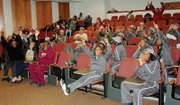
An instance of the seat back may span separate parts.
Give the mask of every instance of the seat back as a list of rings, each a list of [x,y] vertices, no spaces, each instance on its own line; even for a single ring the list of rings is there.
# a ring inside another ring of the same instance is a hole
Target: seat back
[[[169,25],[177,23],[179,23],[179,20],[171,19],[170,18]],[[178,18],[179,18],[179,17],[178,16]]]
[[[176,47],[177,40],[169,39],[168,40],[168,41],[171,46],[172,47]]]
[[[57,64],[58,59],[59,55],[59,53],[57,52],[55,52],[54,63],[55,64]]]
[[[132,38],[128,41],[128,45],[138,45],[141,40],[141,38],[139,37],[134,37]]]
[[[65,43],[60,42],[60,43],[57,44],[55,49],[57,53],[58,51],[59,53],[64,51],[64,49],[65,49],[67,44]]]
[[[51,31],[47,33],[47,37],[52,38],[53,36],[53,32]]]
[[[179,49],[175,47],[171,47],[171,56],[174,63],[176,63],[180,57],[180,53]]]
[[[42,31],[41,33],[40,31],[39,38],[45,38],[47,33]]]
[[[133,56],[133,55],[138,48],[138,46],[136,45],[127,45],[125,46],[127,57],[128,58],[132,58]]]
[[[57,64],[59,67],[63,67],[66,66],[65,62],[68,61],[70,61],[72,54],[70,53],[65,52],[61,52],[58,59]]]
[[[180,86],[180,67],[179,65],[178,70],[176,82],[176,85],[179,86]]]
[[[154,25],[153,21],[149,21],[144,24],[148,27],[153,27]]]
[[[111,59],[109,59],[106,65],[106,70],[105,71],[106,73],[110,71]]]
[[[164,15],[163,13],[163,18],[166,19],[171,19],[171,14],[169,13],[165,13]]]
[[[157,22],[158,26],[162,29],[163,26],[166,25],[166,20],[160,20],[158,21]]]
[[[111,21],[116,22],[118,20],[118,16],[112,16],[111,19]]]
[[[139,64],[139,61],[135,59],[129,58],[124,58],[126,59],[122,59],[121,63],[120,61],[120,66],[119,70],[116,74],[116,76],[127,78],[133,76],[135,71]]]
[[[143,21],[143,16],[141,15],[136,15],[135,18],[136,21]]]
[[[119,16],[119,21],[121,21],[125,22],[126,20],[126,16],[122,15],[123,16]]]
[[[91,59],[86,53],[81,53],[78,58],[77,61],[76,67],[79,69],[88,68],[90,67]]]

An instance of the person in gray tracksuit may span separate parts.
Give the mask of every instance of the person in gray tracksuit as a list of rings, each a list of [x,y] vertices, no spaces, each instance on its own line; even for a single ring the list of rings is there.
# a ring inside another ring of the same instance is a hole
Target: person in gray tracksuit
[[[126,58],[127,54],[126,56],[126,51],[124,45],[123,46],[121,37],[117,36],[112,38],[114,40],[116,47],[115,47],[113,56],[111,57],[111,61],[110,70],[113,72],[117,72],[119,70],[120,62],[123,58]]]
[[[171,47],[166,36],[164,35],[163,34],[161,31],[157,30],[157,35],[161,42],[161,45],[162,49],[161,47],[160,57],[165,65],[166,66],[173,66],[174,63],[172,59],[171,52]]]
[[[106,67],[106,65],[111,55],[111,48],[109,44],[108,39],[105,39],[107,44],[107,51],[104,50],[102,46],[98,45],[95,47],[95,51],[94,52],[90,52],[87,46],[85,46],[83,47],[83,51],[92,59],[90,69],[91,71],[92,72],[88,74],[83,76],[74,82],[70,84],[67,87],[66,84],[61,84],[61,85],[65,95],[67,95],[72,92],[76,89],[80,87],[85,86],[89,84],[93,81],[95,80],[99,80],[103,74],[104,71]]]
[[[176,48],[179,48],[180,50],[180,34],[179,25],[177,24],[172,24],[167,32],[167,34],[166,34],[168,38],[175,40],[177,41]],[[168,36],[169,36],[170,37],[168,37]]]
[[[150,94],[157,93],[159,90],[159,85],[158,83],[160,79],[160,65],[158,60],[156,60],[156,59],[153,52],[154,52],[152,48],[151,47],[144,49],[144,50],[141,54],[139,58],[140,64],[140,66],[136,68],[135,74],[136,78],[138,78],[145,81],[143,83],[139,85],[131,83],[130,83],[123,81],[121,84],[121,98],[123,105],[142,105],[142,97],[144,96],[148,96]],[[149,62],[146,62],[147,61]]]
[[[134,60],[135,59],[139,59],[140,54],[145,50],[143,49],[149,48],[147,47],[152,47],[148,44],[149,40],[150,39],[143,37],[138,45],[138,48],[133,55]]]

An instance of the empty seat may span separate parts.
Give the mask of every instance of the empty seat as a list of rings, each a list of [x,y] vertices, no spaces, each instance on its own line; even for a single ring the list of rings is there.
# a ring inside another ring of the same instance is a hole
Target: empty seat
[[[118,21],[118,16],[112,16],[111,19],[111,21],[115,22]]]
[[[70,54],[72,53],[62,52],[61,52],[56,62],[58,63],[55,63],[49,66],[48,79],[48,83],[52,85],[58,85],[58,81],[61,77],[62,79],[62,73],[63,75],[62,71],[63,73],[63,68],[67,66],[65,62],[70,61],[72,55]]]
[[[126,16],[122,15],[123,16],[119,16],[119,21],[121,21],[125,22],[126,20]]]
[[[164,15],[163,13],[163,18],[166,19],[171,19],[171,14],[169,13],[165,13]]]
[[[169,25],[177,23],[179,23],[179,21],[178,20],[170,19],[169,21]]]
[[[174,13],[172,18],[175,20],[180,20],[179,17],[180,17],[180,13]]]
[[[134,75],[134,73],[139,64],[139,61],[134,59],[128,58],[124,58],[126,59],[122,59],[121,63],[120,61],[120,66],[119,70],[115,75],[107,74],[105,76],[105,93],[107,97],[107,98],[117,101],[121,101],[121,90],[120,88],[121,82],[127,78],[128,78]]]
[[[142,15],[136,15],[135,18],[136,21],[143,21],[144,20]]]
[[[74,74],[74,70],[75,71],[79,69],[85,69],[90,68],[91,58],[85,53],[81,53],[78,58],[77,60],[77,64],[76,65],[69,68],[69,67],[64,70],[65,71],[65,75],[64,79],[66,84],[69,84],[73,82],[77,79],[81,77],[83,75]]]

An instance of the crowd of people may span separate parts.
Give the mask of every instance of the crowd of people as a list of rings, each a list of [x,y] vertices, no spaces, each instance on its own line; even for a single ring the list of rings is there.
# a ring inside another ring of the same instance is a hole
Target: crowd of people
[[[74,82],[70,84],[65,84],[61,79],[61,85],[65,95],[67,95],[75,90],[80,87],[85,86],[89,84],[95,80],[99,80],[103,73],[105,69],[107,63],[110,58],[111,60],[110,69],[111,75],[117,73],[119,69],[121,60],[127,57],[127,53],[125,47],[130,39],[137,37],[141,38],[141,41],[139,42],[137,51],[134,52],[133,58],[139,60],[139,66],[140,67],[136,68],[135,75],[136,77],[145,81],[145,84],[140,87],[133,84],[129,84],[122,81],[121,85],[122,103],[126,105],[132,104],[135,105],[141,105],[142,100],[142,96],[146,95],[149,93],[154,93],[158,92],[159,88],[158,83],[160,79],[160,63],[162,63],[166,66],[172,66],[176,63],[178,64],[179,61],[173,62],[171,55],[171,46],[167,39],[172,39],[177,40],[177,48],[180,48],[180,36],[179,23],[171,24],[169,30],[165,33],[162,32],[156,22],[161,14],[156,12],[162,12],[163,14],[164,9],[158,10],[154,9],[151,2],[147,8],[151,9],[154,13],[159,15],[154,15],[154,27],[147,27],[144,22],[141,22],[138,27],[131,25],[127,28],[123,26],[115,27],[109,25],[102,22],[101,18],[97,18],[96,24],[92,24],[92,17],[88,15],[88,16],[84,18],[82,13],[80,13],[79,17],[75,16],[71,19],[67,20],[60,19],[59,21],[40,30],[34,29],[24,29],[20,28],[17,32],[10,36],[5,36],[3,31],[0,32],[2,46],[4,49],[4,54],[5,64],[3,69],[4,73],[3,81],[7,80],[13,83],[22,82],[22,74],[26,68],[29,71],[32,81],[30,84],[35,84],[39,87],[43,86],[46,82],[44,78],[44,73],[48,71],[48,66],[54,62],[55,56],[55,48],[58,43],[67,43],[67,38],[72,37],[74,41],[72,43],[78,44],[74,50],[71,45],[67,44],[65,51],[72,53],[72,60],[65,63],[68,65],[76,65],[76,61],[78,57],[81,53],[85,53],[92,59],[90,67],[91,73],[82,77]],[[42,38],[39,36],[42,31],[53,31],[53,37],[48,37]],[[88,36],[86,32],[88,29],[88,27],[93,27],[94,35]],[[157,53],[153,50],[152,46],[156,46],[158,49]],[[12,68],[12,77],[10,77],[8,71]],[[113,44],[115,48],[112,54],[111,47]],[[84,22],[83,27],[79,24],[83,19]],[[92,36],[96,38],[95,40],[91,40]],[[131,90],[134,94],[132,99]],[[89,43],[92,47],[88,47]],[[78,32],[77,35],[73,33]]]

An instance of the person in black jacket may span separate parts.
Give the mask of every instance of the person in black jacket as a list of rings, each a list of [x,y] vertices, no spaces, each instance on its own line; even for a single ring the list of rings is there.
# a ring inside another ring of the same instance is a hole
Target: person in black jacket
[[[13,70],[13,68],[14,64],[18,62],[19,61],[23,60],[24,58],[22,47],[22,41],[20,36],[16,34],[14,34],[8,41],[6,40],[5,39],[3,35],[1,35],[2,45],[4,47],[8,54],[8,58],[6,62],[5,61],[4,70],[4,76],[2,80],[3,81],[5,80],[10,81],[11,78],[8,76],[8,69],[11,68],[12,68],[12,76],[15,76],[15,70]]]

